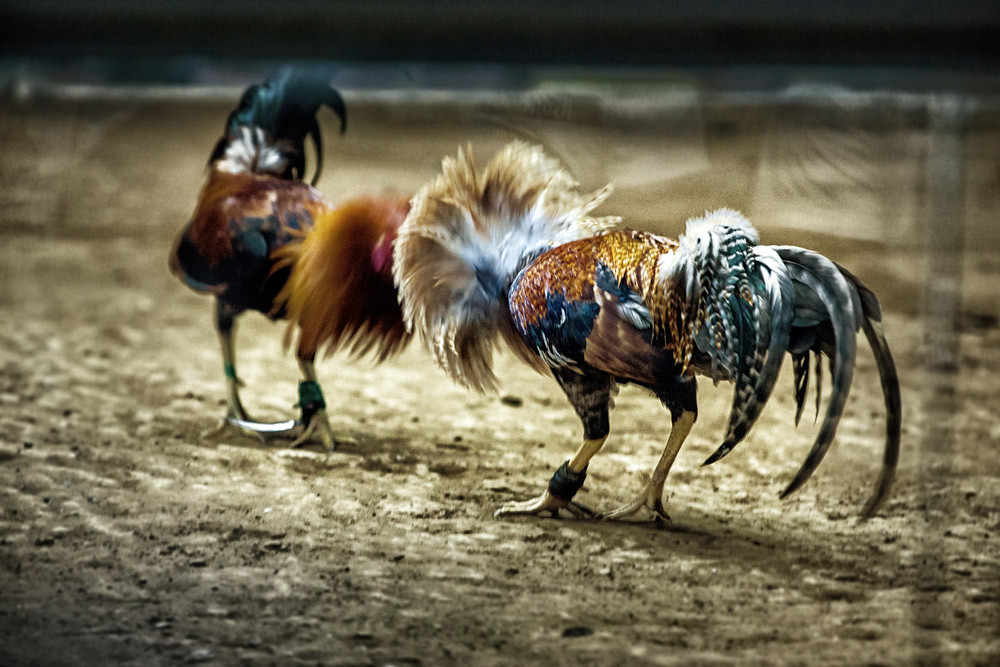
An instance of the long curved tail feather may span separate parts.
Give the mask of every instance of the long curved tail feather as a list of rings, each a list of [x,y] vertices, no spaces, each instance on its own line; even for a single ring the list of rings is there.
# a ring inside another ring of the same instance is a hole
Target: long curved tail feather
[[[748,220],[736,211],[720,209],[688,222],[686,232],[678,240],[679,249],[660,260],[659,281],[665,285],[673,285],[684,294],[684,306],[680,310],[686,323],[671,334],[675,342],[675,360],[685,369],[695,349],[709,360],[709,369],[698,367],[717,383],[722,372],[735,386],[726,440],[723,446],[726,452],[744,437],[756,418],[750,411],[754,394],[765,368],[770,338],[769,313],[776,308],[781,313],[781,299],[789,300],[787,278],[782,282],[775,273],[782,274],[785,266],[776,255],[761,254],[757,248],[758,234]]]
[[[727,438],[706,461],[705,466],[721,459],[739,443],[759,416],[774,388],[785,352],[792,355],[796,406],[795,423],[799,422],[804,407],[811,372],[815,375],[817,415],[822,397],[822,356],[829,357],[832,391],[820,430],[804,463],[780,495],[782,499],[802,486],[820,464],[832,444],[850,391],[856,354],[856,331],[863,330],[873,351],[879,372],[887,411],[886,440],[882,471],[875,491],[865,507],[863,518],[870,517],[884,501],[892,482],[899,455],[901,420],[901,405],[898,379],[892,357],[880,327],[881,309],[876,296],[855,276],[841,266],[817,253],[792,246],[758,246],[753,249],[764,281],[762,329],[768,342],[765,360],[752,393],[738,408],[739,397],[748,390],[737,385]],[[816,359],[814,371],[809,367],[814,354]]]
[[[437,363],[458,383],[480,391],[495,390],[498,382],[492,368],[493,347],[497,338],[502,337],[519,357],[537,369],[544,370],[538,356],[530,353],[513,327],[506,294],[520,270],[547,249],[569,241],[590,236],[618,222],[618,218],[591,218],[588,214],[610,195],[610,185],[591,193],[580,193],[577,182],[540,148],[516,140],[497,153],[482,172],[476,170],[471,148],[460,149],[457,156],[443,159],[441,174],[413,198],[411,210],[399,233],[395,247],[393,272],[408,329],[416,329]]]
[[[880,377],[887,412],[886,423],[886,442],[883,457],[883,465],[875,491],[867,503],[861,516],[862,520],[870,518],[880,507],[887,496],[895,475],[895,470],[898,463],[900,447],[902,414],[900,389],[894,361],[881,328],[879,318],[867,315],[863,323],[863,330],[873,351]]]
[[[886,439],[883,456],[883,464],[875,491],[868,501],[860,518],[865,520],[871,517],[880,507],[887,496],[892,484],[899,459],[902,417],[901,395],[895,363],[881,327],[882,313],[878,299],[863,282],[843,266],[835,263],[840,271],[854,287],[859,297],[863,315],[862,328],[873,352],[880,378],[886,410]]]
[[[852,297],[852,289],[838,267],[828,259],[817,253],[794,247],[774,247],[782,259],[796,285],[796,299],[797,305],[805,288],[812,294],[806,293],[806,301],[817,298],[829,317],[828,321],[833,331],[832,380],[832,390],[825,417],[810,453],[793,479],[779,496],[783,498],[795,491],[808,479],[824,458],[833,440],[849,394],[855,362],[856,342],[856,332],[859,323],[853,309],[856,297]]]
[[[703,465],[708,465],[724,457],[743,439],[753,426],[769,399],[779,375],[785,352],[788,346],[794,309],[794,287],[785,265],[774,250],[766,246],[755,246],[753,251],[760,269],[764,287],[763,293],[758,294],[764,308],[764,314],[761,318],[761,331],[755,355],[759,369],[755,376],[749,374],[742,386],[738,385],[734,391],[734,400],[725,440]],[[754,380],[756,384],[751,387],[749,383]]]

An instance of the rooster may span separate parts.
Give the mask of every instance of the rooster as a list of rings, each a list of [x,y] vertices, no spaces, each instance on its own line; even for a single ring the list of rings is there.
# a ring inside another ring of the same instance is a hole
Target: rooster
[[[305,139],[312,138],[317,162],[311,184],[316,184],[322,167],[322,139],[316,115],[324,104],[339,116],[341,134],[346,129],[346,109],[340,94],[325,81],[287,70],[273,80],[247,88],[211,154],[209,174],[192,218],[175,242],[169,261],[171,271],[193,290],[215,296],[215,324],[220,339],[227,390],[227,410],[221,426],[231,424],[259,434],[287,431],[302,426],[293,446],[317,435],[330,450],[335,442],[313,361],[323,345],[329,352],[346,347],[358,355],[373,350],[379,361],[400,350],[408,339],[391,277],[392,243],[410,205],[405,199],[367,197],[336,205],[304,180],[306,167]],[[304,378],[298,387],[301,419],[277,424],[257,423],[249,417],[241,401],[235,363],[234,327],[237,316],[250,309],[291,323],[286,346],[298,328],[297,357]]]
[[[864,513],[870,517],[887,496],[898,457],[901,412],[898,382],[891,354],[881,330],[879,302],[860,280],[822,255],[794,246],[759,246],[757,232],[741,214],[724,208],[687,223],[686,233],[677,240],[639,231],[609,228],[614,220],[587,217],[609,194],[608,187],[590,195],[580,193],[574,180],[538,148],[515,142],[496,155],[481,174],[476,170],[470,149],[444,161],[441,175],[417,194],[397,239],[394,272],[408,325],[417,330],[439,365],[457,382],[482,392],[498,385],[492,369],[493,346],[501,337],[519,358],[556,379],[583,423],[583,441],[573,457],[559,467],[540,496],[500,507],[495,516],[558,514],[561,509],[580,517],[596,515],[572,499],[585,482],[589,462],[609,437],[609,410],[618,384],[633,383],[650,389],[671,413],[672,429],[662,454],[644,488],[633,501],[598,517],[618,520],[646,509],[657,519],[668,519],[662,500],[664,484],[671,465],[697,417],[696,375],[733,382],[735,390],[726,438],[705,464],[721,459],[747,435],[771,394],[785,353],[793,356],[799,415],[803,405],[811,355],[830,357],[833,392],[819,433],[805,463],[781,495],[786,496],[799,488],[819,465],[834,438],[853,377],[857,329],[863,329],[874,352],[887,408],[887,437],[881,477]]]

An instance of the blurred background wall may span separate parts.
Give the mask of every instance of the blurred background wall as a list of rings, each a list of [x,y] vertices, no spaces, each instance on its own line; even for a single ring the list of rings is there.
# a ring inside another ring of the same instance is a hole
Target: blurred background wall
[[[966,286],[978,303],[991,300],[990,282],[975,276],[997,272],[1000,240],[1000,77],[1000,3],[968,0],[827,1],[685,2],[566,0],[286,1],[184,0],[158,4],[119,0],[1,2],[0,90],[17,105],[49,100],[81,114],[67,129],[78,151],[57,160],[46,150],[68,150],[50,128],[40,127],[26,141],[38,158],[51,161],[52,176],[85,158],[88,142],[128,121],[158,128],[143,103],[220,103],[203,114],[206,138],[242,87],[288,64],[327,71],[351,106],[351,131],[332,155],[381,158],[378,176],[404,188],[417,187],[435,171],[440,156],[466,141],[477,142],[483,155],[514,136],[541,143],[562,159],[585,185],[617,184],[611,206],[632,225],[676,235],[687,217],[720,205],[745,210],[770,243],[790,237],[813,246],[828,237],[906,252],[885,257],[886,280],[912,281],[918,290],[928,248],[939,247],[944,233],[964,250]],[[9,213],[42,205],[44,199],[13,183],[0,198]],[[98,99],[122,102],[104,115],[74,106]],[[940,173],[956,174],[944,196],[932,180]],[[366,171],[356,187],[369,187],[376,176]],[[340,171],[338,188],[351,182],[351,171]],[[931,196],[951,202],[935,209]]]
[[[27,55],[95,56],[144,59],[194,55],[233,58],[297,58],[351,61],[390,61],[651,65],[789,64],[987,67],[997,65],[997,41],[1000,36],[1000,5],[989,1],[867,0],[761,0],[742,2],[627,0],[438,0],[432,4],[399,0],[176,0],[158,3],[123,0],[4,0],[3,7],[5,49]]]

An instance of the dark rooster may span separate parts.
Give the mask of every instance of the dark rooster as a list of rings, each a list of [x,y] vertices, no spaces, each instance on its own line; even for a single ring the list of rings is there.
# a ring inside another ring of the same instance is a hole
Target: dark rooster
[[[322,166],[322,139],[316,115],[322,105],[330,107],[339,117],[341,134],[346,126],[346,111],[341,95],[324,80],[287,71],[271,81],[249,87],[226,121],[225,132],[210,155],[210,172],[192,218],[177,239],[170,257],[170,270],[195,291],[215,295],[215,321],[221,344],[227,387],[227,411],[222,425],[231,424],[259,433],[280,432],[303,426],[295,445],[316,434],[330,450],[335,441],[313,363],[318,350],[325,344],[329,352],[345,347],[359,354],[373,349],[380,360],[400,349],[407,339],[391,276],[391,256],[394,237],[409,208],[406,199],[362,198],[337,206],[305,181],[305,140],[311,136],[316,154],[315,185]],[[304,378],[299,387],[301,420],[274,424],[260,424],[250,419],[240,399],[234,352],[235,317],[247,310],[259,311],[271,318],[291,321],[287,344],[297,324],[297,356]]]
[[[736,384],[727,437],[706,464],[720,459],[746,436],[769,398],[786,352],[794,356],[799,413],[804,402],[810,354],[830,358],[833,390],[821,429],[804,465],[781,495],[799,489],[820,463],[833,440],[852,381],[857,329],[863,329],[875,354],[887,406],[887,439],[881,477],[864,515],[871,516],[887,496],[898,457],[901,412],[898,383],[892,358],[880,327],[879,301],[858,279],[820,254],[796,247],[759,245],[756,231],[741,214],[724,209],[690,222],[678,241],[640,231],[606,231],[582,239],[596,227],[585,215],[608,195],[606,189],[590,197],[578,194],[575,182],[539,150],[516,142],[494,157],[482,175],[475,170],[470,151],[444,161],[442,175],[414,198],[411,211],[398,236],[394,270],[408,324],[415,326],[441,366],[459,383],[482,391],[497,385],[492,369],[492,346],[499,335],[521,359],[556,378],[583,422],[584,440],[573,458],[563,463],[539,497],[499,508],[496,516],[556,513],[563,508],[580,517],[594,514],[572,500],[585,481],[588,464],[609,435],[609,408],[618,383],[634,383],[650,389],[670,411],[673,425],[667,444],[645,488],[634,501],[600,516],[610,519],[624,518],[643,508],[666,520],[662,494],[667,473],[697,417],[696,373]]]

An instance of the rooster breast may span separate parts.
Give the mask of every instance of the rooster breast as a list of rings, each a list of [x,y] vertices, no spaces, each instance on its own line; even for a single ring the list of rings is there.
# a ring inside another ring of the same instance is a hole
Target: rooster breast
[[[287,271],[272,273],[273,251],[298,238],[311,228],[318,213],[329,205],[319,192],[302,183],[265,176],[214,171],[203,191],[193,218],[177,239],[170,260],[170,269],[195,291],[212,293],[236,310],[253,309],[269,313],[274,298],[287,278]]]

